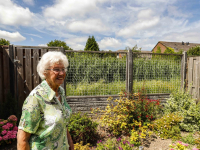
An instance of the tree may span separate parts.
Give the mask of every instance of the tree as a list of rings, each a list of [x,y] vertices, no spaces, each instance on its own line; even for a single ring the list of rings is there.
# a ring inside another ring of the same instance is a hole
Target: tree
[[[8,40],[1,38],[0,41],[0,45],[10,45],[10,42]]]
[[[187,53],[188,56],[200,56],[200,46],[195,46],[197,47],[193,47],[188,50]]]
[[[65,51],[66,50],[74,50],[72,49],[68,46],[67,46],[66,42],[58,40],[55,39],[55,40],[48,43],[47,44],[48,47],[52,47],[50,46],[55,47],[53,46],[58,47],[63,47]]]
[[[86,43],[86,45],[84,51],[100,51],[99,48],[99,46],[94,37],[95,36],[90,37],[90,35]]]
[[[141,49],[143,48],[138,48],[137,43],[135,46],[131,48],[132,47],[127,46],[125,49],[126,50],[132,50],[132,52],[141,52]]]

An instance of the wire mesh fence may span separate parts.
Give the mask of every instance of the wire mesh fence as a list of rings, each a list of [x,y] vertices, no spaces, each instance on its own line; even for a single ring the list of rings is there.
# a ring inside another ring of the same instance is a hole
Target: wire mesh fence
[[[66,79],[67,79],[66,90],[67,96],[77,96],[108,95],[116,95],[123,89],[125,89],[126,71],[126,59],[122,58],[123,59],[118,59],[117,57],[117,53],[96,53],[76,52],[66,52],[69,62],[69,66]]]
[[[143,87],[144,87],[147,93],[170,93],[180,88],[181,84],[181,60],[182,56],[180,55],[167,55],[150,53],[150,54],[141,53],[141,54],[137,53],[133,54],[133,91],[136,92]]]
[[[66,52],[69,62],[69,67],[67,72],[66,81],[66,90],[67,96],[88,96],[111,95],[118,95],[119,92],[126,89],[126,52],[118,58],[117,53],[91,53],[77,51],[73,52],[69,51],[71,52]],[[180,88],[181,82],[181,73],[180,75],[181,67],[181,55],[161,55],[149,53],[133,53],[133,92],[136,92],[144,86],[147,93],[170,93],[176,89]]]

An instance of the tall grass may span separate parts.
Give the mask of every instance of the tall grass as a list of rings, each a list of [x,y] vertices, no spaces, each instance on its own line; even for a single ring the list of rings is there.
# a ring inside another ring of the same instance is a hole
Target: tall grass
[[[92,95],[115,95],[119,93],[123,89],[125,89],[126,71],[126,59],[119,59],[115,57],[102,57],[102,54],[93,54],[77,53],[73,53],[73,55],[68,55],[69,63],[70,65],[68,69],[67,76],[67,96]],[[181,59],[177,57],[161,56],[154,56],[149,59],[138,57],[139,55],[133,59],[133,90],[136,91],[141,88],[145,80],[145,86],[148,93],[168,93],[180,87],[180,79]]]
[[[118,95],[118,93],[126,88],[125,81],[118,81],[107,83],[104,82],[104,80],[99,80],[101,81],[91,83],[85,82],[80,82],[80,83],[76,85],[72,84],[67,84],[66,89],[67,96],[83,96],[102,95]],[[133,83],[133,92],[138,92],[142,87],[144,85],[146,92],[150,94],[151,93],[170,93],[176,90],[180,87],[180,79],[176,78],[178,79],[172,79],[169,81],[156,80],[138,81],[134,80]]]

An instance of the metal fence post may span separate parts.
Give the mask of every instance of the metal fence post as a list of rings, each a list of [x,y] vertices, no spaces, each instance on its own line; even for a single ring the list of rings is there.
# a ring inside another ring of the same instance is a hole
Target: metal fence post
[[[130,50],[128,50],[126,64],[126,90],[129,95],[132,91],[133,85],[133,52]]]
[[[185,82],[186,78],[186,71],[187,57],[187,52],[185,51],[184,50],[181,62],[181,89],[185,90],[186,84]]]

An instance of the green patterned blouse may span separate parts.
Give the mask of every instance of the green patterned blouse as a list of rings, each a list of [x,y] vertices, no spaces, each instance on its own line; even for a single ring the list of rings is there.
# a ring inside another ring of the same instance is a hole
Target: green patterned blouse
[[[21,129],[26,132],[31,133],[31,136],[29,141],[30,147],[33,150],[68,150],[69,146],[67,136],[67,130],[66,126],[68,125],[72,112],[71,109],[66,101],[64,91],[62,87],[58,87],[60,88],[58,90],[61,97],[61,102],[55,98],[55,92],[51,89],[47,82],[45,80],[35,88],[29,95],[24,102],[22,110],[22,114],[19,125],[19,129]]]

